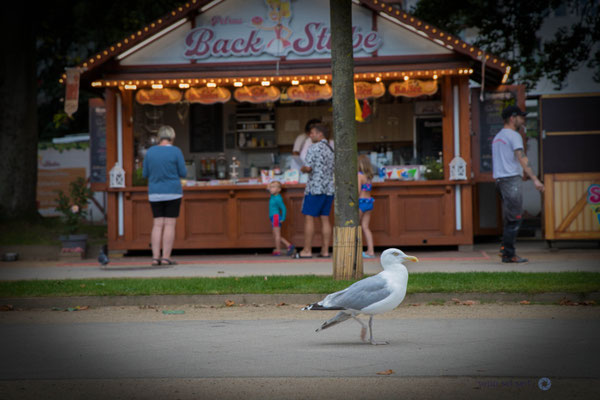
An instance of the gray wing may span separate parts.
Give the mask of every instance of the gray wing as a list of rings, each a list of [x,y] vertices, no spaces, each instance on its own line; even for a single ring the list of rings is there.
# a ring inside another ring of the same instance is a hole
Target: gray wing
[[[360,310],[384,299],[390,295],[391,291],[387,285],[387,281],[379,275],[376,275],[357,282],[344,290],[328,295],[322,302],[323,306],[330,307],[341,307],[354,310]]]

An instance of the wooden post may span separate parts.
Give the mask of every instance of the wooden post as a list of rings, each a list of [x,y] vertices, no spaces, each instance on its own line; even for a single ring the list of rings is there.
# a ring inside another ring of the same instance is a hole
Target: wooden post
[[[358,211],[357,152],[355,117],[352,34],[352,2],[348,0],[330,0],[331,37],[332,78],[333,100],[333,127],[335,147],[335,195],[334,204],[335,214],[333,248],[333,279],[360,279],[363,274],[362,245],[362,237]]]
[[[333,277],[337,280],[343,280],[360,279],[363,275],[362,242],[362,232],[360,226],[356,227],[342,227],[334,226],[334,232],[333,255]]]

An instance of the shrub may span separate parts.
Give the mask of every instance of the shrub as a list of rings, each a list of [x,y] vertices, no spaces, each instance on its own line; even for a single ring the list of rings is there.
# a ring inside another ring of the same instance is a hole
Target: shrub
[[[62,190],[58,191],[58,205],[55,209],[63,214],[66,228],[66,233],[71,234],[77,233],[79,230],[83,221],[87,215],[87,210],[83,208],[87,207],[88,201],[93,195],[93,191],[87,187],[86,182],[81,176],[69,184],[69,191],[66,195]]]

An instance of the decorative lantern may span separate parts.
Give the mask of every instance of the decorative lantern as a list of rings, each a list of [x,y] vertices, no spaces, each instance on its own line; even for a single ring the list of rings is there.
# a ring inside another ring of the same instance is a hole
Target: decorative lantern
[[[456,156],[450,163],[450,180],[467,180],[466,173],[466,161],[459,156]]]
[[[109,187],[112,188],[124,188],[125,186],[125,172],[118,162],[117,162],[113,168],[111,169],[109,173],[110,177],[110,182]]]
[[[232,156],[232,161],[229,167],[230,167],[230,174],[229,174],[231,179],[236,180],[238,177],[239,173],[238,169],[240,168],[240,161],[237,160],[235,156],[233,158]]]

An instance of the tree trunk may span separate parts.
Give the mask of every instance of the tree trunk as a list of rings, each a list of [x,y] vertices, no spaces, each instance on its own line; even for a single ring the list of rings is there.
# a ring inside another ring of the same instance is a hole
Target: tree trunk
[[[351,0],[330,0],[331,36],[332,79],[333,99],[333,127],[335,146],[335,198],[334,202],[335,214],[333,249],[333,273],[334,279],[360,279],[363,274],[362,249],[362,238],[358,210],[357,165],[357,152],[355,119],[352,33]]]
[[[38,141],[36,99],[35,29],[35,13],[31,13],[30,6],[28,2],[9,2],[3,5],[4,9],[0,21],[0,33],[3,39],[3,54],[0,63],[0,172],[0,218],[11,218],[28,217],[37,215],[36,198],[37,172],[37,145]]]

